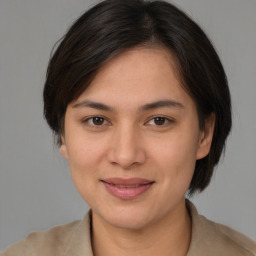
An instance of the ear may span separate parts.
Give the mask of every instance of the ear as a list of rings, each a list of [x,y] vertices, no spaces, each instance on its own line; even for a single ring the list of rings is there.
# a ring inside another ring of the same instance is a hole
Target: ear
[[[216,117],[214,113],[211,113],[207,119],[205,121],[204,128],[200,133],[199,143],[197,153],[197,160],[200,159],[201,159],[208,155],[208,154],[210,150],[213,137],[215,123]]]
[[[61,136],[61,143],[62,143],[60,147],[60,151],[61,155],[67,159],[68,159],[67,148],[66,147],[65,140],[63,136]]]

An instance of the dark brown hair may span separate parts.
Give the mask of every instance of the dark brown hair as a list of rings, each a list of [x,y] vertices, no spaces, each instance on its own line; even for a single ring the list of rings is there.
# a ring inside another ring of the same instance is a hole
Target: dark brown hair
[[[204,121],[211,113],[215,113],[216,119],[214,134],[210,152],[205,158],[197,160],[193,178],[189,190],[190,195],[197,191],[201,191],[206,188],[210,181],[214,167],[218,162],[224,147],[226,139],[231,129],[231,103],[229,90],[225,73],[219,58],[210,41],[200,27],[183,12],[171,4],[164,1],[126,0],[106,0],[98,4],[83,14],[70,28],[59,44],[49,63],[44,90],[44,115],[49,125],[57,137],[59,145],[62,131],[63,133],[63,122],[67,106],[70,102],[74,100],[86,89],[98,72],[100,67],[110,59],[120,53],[137,46],[151,46],[167,48],[175,56],[182,84],[197,104],[200,128],[204,128]]]

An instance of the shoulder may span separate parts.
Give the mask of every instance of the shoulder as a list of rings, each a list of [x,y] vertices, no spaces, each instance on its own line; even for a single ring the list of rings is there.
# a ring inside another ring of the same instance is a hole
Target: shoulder
[[[229,227],[209,220],[203,216],[200,215],[201,221],[204,222],[212,241],[213,241],[213,245],[217,246],[219,247],[214,250],[218,250],[221,252],[226,253],[223,255],[242,256],[256,256],[256,243],[252,240],[241,233],[232,229]]]
[[[35,256],[46,255],[50,256],[64,255],[70,245],[72,238],[82,224],[84,220],[78,220],[80,221],[75,221],[64,225],[56,226],[46,231],[34,232],[30,234],[24,239],[17,243],[12,245],[0,254],[0,256],[15,256],[19,255],[28,256]]]
[[[224,225],[209,220],[203,216],[198,214],[196,209],[194,205],[189,202],[189,209],[191,214],[192,220],[192,235],[190,253],[188,256],[201,255],[210,255],[241,256],[256,256],[256,243],[252,240],[244,235]]]
[[[232,229],[229,227],[222,224],[217,223],[210,221],[221,234],[223,234],[223,236],[230,240],[238,247],[239,247],[248,252],[248,255],[256,255],[256,242],[255,242],[241,233]]]

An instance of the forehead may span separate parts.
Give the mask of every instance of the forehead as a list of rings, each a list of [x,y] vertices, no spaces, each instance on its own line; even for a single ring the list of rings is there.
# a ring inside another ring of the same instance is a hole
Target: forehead
[[[126,51],[114,57],[103,65],[92,82],[78,98],[75,103],[79,102],[81,100],[89,98],[89,100],[102,101],[110,103],[120,103],[125,101],[127,105],[143,103],[170,98],[176,101],[182,101],[191,100],[190,96],[186,92],[181,85],[178,73],[178,69],[176,64],[176,60],[168,50],[161,48],[141,48],[137,47]]]
[[[156,47],[136,47],[125,51],[112,58],[107,62],[100,68],[96,77],[93,82],[93,84],[97,83],[101,79],[108,80],[106,79],[113,80],[120,77],[117,76],[122,75],[123,79],[133,80],[138,79],[146,79],[150,75],[159,76],[168,74],[174,76],[178,81],[178,70],[175,59],[171,52],[164,48]],[[150,71],[150,73],[146,73]]]

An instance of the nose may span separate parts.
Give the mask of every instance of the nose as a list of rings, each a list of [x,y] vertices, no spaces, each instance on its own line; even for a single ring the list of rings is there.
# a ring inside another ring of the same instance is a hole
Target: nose
[[[146,153],[144,148],[143,147],[139,132],[137,131],[133,128],[129,128],[128,126],[124,126],[124,127],[117,130],[113,135],[110,148],[108,154],[108,161],[112,163],[110,164],[114,164],[118,165],[124,169],[128,169],[134,166],[140,165],[144,163],[146,159]]]

